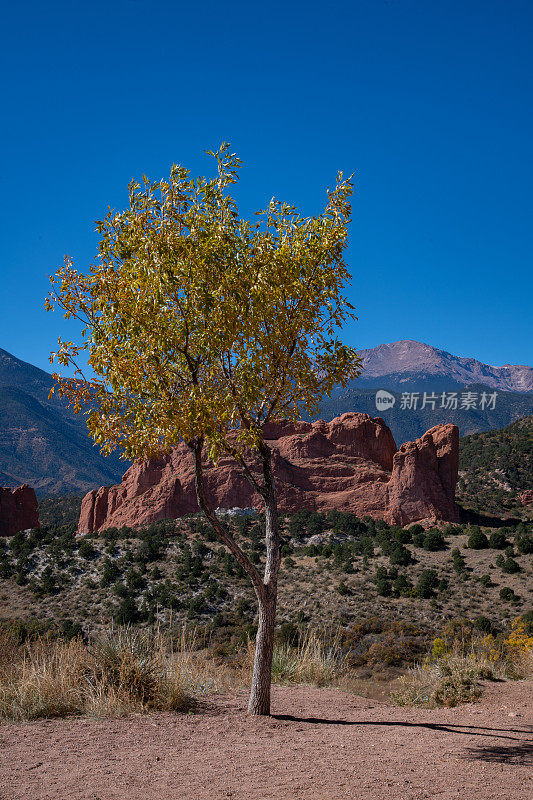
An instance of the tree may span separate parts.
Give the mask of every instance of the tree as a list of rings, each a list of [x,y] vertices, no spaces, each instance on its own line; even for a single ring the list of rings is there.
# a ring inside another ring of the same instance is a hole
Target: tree
[[[360,373],[360,361],[353,349],[340,343],[336,332],[355,312],[341,292],[350,276],[343,259],[350,220],[352,185],[340,172],[322,215],[302,219],[295,207],[273,200],[252,222],[241,219],[228,187],[236,183],[241,161],[225,144],[213,155],[218,165],[217,177],[193,179],[184,167],[172,165],[169,181],[129,183],[129,208],[119,213],[112,210],[96,225],[101,237],[97,259],[86,275],[77,271],[69,257],[53,277],[47,308],[61,307],[65,318],[76,318],[84,324],[80,343],[61,341],[51,360],[76,367],[74,378],[56,378],[58,390],[78,412],[88,407],[88,429],[105,454],[119,448],[125,458],[146,458],[185,441],[194,459],[198,503],[212,527],[249,577],[258,600],[258,627],[249,712],[268,715],[280,551],[280,538],[271,451],[264,436],[265,425],[277,419],[300,419],[303,412],[314,413],[322,397]],[[266,562],[262,577],[208,502],[203,477],[204,462],[231,455],[262,500],[265,514]],[[87,381],[76,362],[83,350],[96,377]]]

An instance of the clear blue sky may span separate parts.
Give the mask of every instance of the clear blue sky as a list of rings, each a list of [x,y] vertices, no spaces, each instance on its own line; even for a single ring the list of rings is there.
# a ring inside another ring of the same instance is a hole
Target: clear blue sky
[[[343,2],[180,2],[176,0],[38,1],[4,4],[0,34],[2,89],[1,250],[0,347],[43,368],[59,334],[71,333],[58,313],[47,315],[42,306],[48,278],[69,252],[80,269],[89,264],[97,247],[93,221],[103,216],[108,205],[121,209],[126,202],[126,182],[144,172],[155,178],[165,176],[174,160],[201,174],[212,167],[203,151],[229,140],[245,162],[237,195],[243,215],[263,206],[272,195],[297,204],[306,215],[319,212],[338,169],[358,173],[348,261],[354,277],[350,293],[360,320],[344,332],[346,341],[362,348],[409,337],[493,364],[532,363],[533,217],[533,5],[530,0],[347,0]]]

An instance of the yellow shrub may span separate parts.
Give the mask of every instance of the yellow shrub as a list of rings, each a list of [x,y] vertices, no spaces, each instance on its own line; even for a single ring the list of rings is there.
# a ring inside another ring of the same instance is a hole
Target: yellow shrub
[[[511,632],[504,642],[504,646],[508,657],[512,658],[528,652],[533,649],[533,637],[528,634],[526,625],[519,616],[512,623],[512,627]]]
[[[447,647],[445,642],[443,638],[434,638],[432,645],[432,655],[433,659],[437,659],[443,656],[447,651]]]

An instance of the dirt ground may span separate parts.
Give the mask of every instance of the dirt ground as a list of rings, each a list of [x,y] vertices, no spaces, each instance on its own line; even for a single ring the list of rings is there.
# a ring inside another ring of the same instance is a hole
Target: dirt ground
[[[533,795],[533,681],[488,685],[482,702],[452,709],[420,710],[400,708],[339,691],[300,687],[276,687],[273,692],[273,718],[249,718],[244,715],[246,694],[217,700],[199,713],[183,715],[161,714],[102,721],[78,719],[1,724],[0,729],[0,800],[265,800],[393,800],[419,800],[426,798],[480,800],[522,800]]]

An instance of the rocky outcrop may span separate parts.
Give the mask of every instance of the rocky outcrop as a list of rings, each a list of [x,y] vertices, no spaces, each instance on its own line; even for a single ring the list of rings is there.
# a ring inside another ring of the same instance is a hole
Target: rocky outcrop
[[[15,489],[0,487],[0,536],[11,536],[22,530],[39,527],[38,506],[34,489],[25,484]]]
[[[453,499],[457,473],[458,449],[458,430],[454,425],[437,426],[415,442],[403,445],[398,454],[392,434],[382,419],[358,413],[348,413],[329,422],[279,422],[265,427],[265,436],[273,452],[273,461],[279,507],[288,514],[302,508],[324,511],[335,509],[406,524],[420,519],[439,520],[457,520],[457,510]],[[194,483],[193,459],[184,444],[162,456],[133,464],[125,474],[120,485],[89,492],[83,500],[78,530],[80,534],[95,532],[109,527],[142,526],[162,518],[174,518],[198,511]],[[205,478],[208,497],[214,508],[262,507],[261,497],[255,493],[232,458],[223,458],[215,465],[205,464]]]
[[[458,473],[458,452],[459,434],[457,426],[451,424],[435,426],[414,442],[406,442],[394,456],[392,475],[387,490],[387,518],[389,522],[405,526],[416,519],[432,519],[459,522],[459,515],[455,500],[455,489]]]
[[[524,490],[519,496],[522,506],[527,507],[525,506],[533,505],[533,490]]]

